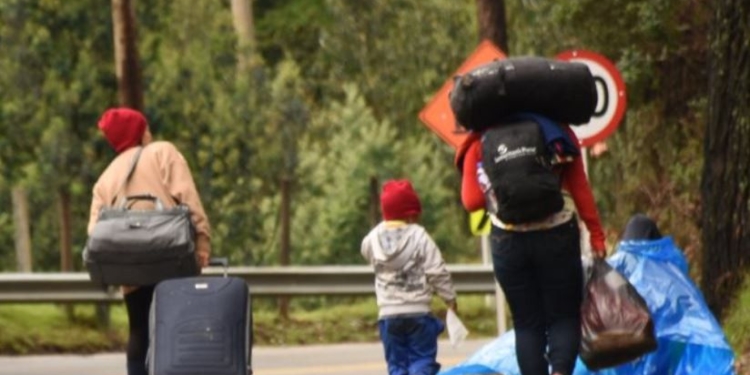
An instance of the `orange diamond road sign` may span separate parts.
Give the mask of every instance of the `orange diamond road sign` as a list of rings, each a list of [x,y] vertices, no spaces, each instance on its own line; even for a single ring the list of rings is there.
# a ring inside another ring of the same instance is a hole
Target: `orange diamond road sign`
[[[458,69],[451,78],[447,80],[437,93],[419,114],[420,120],[446,142],[454,148],[458,148],[466,136],[466,134],[456,132],[456,128],[455,119],[449,103],[448,95],[454,84],[453,76],[465,73],[482,64],[498,59],[505,59],[506,55],[490,41],[486,40],[479,44],[475,50],[464,62]]]

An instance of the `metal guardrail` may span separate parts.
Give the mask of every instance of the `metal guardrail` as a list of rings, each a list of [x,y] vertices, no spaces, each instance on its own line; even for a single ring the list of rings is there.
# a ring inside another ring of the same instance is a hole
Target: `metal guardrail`
[[[374,293],[374,276],[371,266],[292,266],[288,267],[229,267],[228,275],[244,279],[249,284],[251,295],[260,296],[343,295],[362,295]],[[87,273],[0,273],[0,303],[41,302],[69,303],[80,302],[118,302],[123,299],[118,287],[106,290],[90,281]],[[458,293],[494,293],[496,288],[491,265],[447,265]],[[204,275],[221,276],[225,270],[212,267],[205,270]]]

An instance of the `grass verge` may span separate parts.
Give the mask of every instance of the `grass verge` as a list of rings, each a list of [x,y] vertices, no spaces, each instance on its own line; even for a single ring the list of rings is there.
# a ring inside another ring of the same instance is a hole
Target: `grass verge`
[[[736,297],[723,324],[725,333],[730,344],[735,351],[737,357],[738,373],[750,373],[750,277],[746,277],[747,281]]]
[[[111,311],[111,326],[107,329],[101,328],[97,321],[94,305],[81,305],[72,307],[73,313],[69,314],[66,307],[49,304],[21,304],[17,305],[0,305],[0,354],[89,353],[124,350],[127,337],[127,318],[123,304],[113,305]],[[353,342],[372,342],[378,340],[377,325],[377,309],[374,298],[351,298],[346,300],[329,299],[326,304],[316,303],[317,308],[311,308],[304,303],[293,303],[288,320],[280,318],[273,305],[273,301],[263,300],[256,301],[253,314],[255,345],[296,345]],[[483,296],[464,296],[459,298],[459,315],[470,332],[470,337],[490,337],[496,334],[495,310],[493,304],[486,304]],[[432,308],[439,317],[444,318],[446,309],[436,300]]]
[[[125,347],[126,315],[122,306],[114,306],[111,315],[112,323],[112,329],[106,330],[98,327],[93,306],[78,306],[72,307],[73,313],[69,316],[67,312],[68,308],[61,306],[42,304],[27,304],[23,305],[6,305],[0,306],[0,354],[71,353],[88,353],[112,350],[119,350]]]

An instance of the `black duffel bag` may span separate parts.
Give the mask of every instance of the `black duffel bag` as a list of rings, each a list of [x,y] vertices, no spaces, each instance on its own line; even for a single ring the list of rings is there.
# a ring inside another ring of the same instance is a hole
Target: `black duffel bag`
[[[536,57],[515,57],[484,64],[455,79],[453,88],[449,95],[450,105],[458,123],[469,130],[480,131],[498,123],[509,115],[520,112],[530,112],[545,116],[556,122],[578,125],[588,123],[596,109],[597,95],[595,81],[588,67],[582,63],[561,61]]]

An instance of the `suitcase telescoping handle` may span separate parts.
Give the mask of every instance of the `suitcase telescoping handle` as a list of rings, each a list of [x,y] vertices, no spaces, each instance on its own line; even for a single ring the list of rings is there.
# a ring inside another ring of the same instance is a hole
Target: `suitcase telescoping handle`
[[[223,267],[224,273],[224,277],[228,277],[228,270],[229,262],[227,257],[211,257],[208,264],[210,266],[218,266]]]

